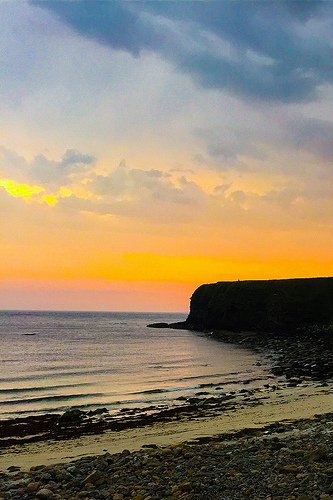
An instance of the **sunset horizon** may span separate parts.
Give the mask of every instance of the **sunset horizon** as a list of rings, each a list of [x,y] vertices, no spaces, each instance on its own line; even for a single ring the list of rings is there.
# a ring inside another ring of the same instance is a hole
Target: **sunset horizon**
[[[333,57],[333,1],[301,0],[0,0],[0,369],[0,500],[264,500],[333,500]]]
[[[156,291],[156,282],[147,284],[148,291],[140,289],[136,286],[124,291],[120,295],[120,300],[129,295],[131,300],[136,300],[131,309],[112,308],[112,303],[109,303],[110,294],[117,294],[120,290],[105,290],[75,289],[72,291],[74,298],[73,302],[77,304],[78,300],[82,300],[76,309],[71,309],[67,303],[69,295],[68,289],[62,289],[52,288],[55,297],[53,304],[58,304],[52,307],[43,306],[42,290],[38,296],[38,291],[31,302],[22,302],[20,307],[15,307],[18,303],[16,294],[14,289],[12,304],[10,298],[10,293],[6,291],[9,307],[0,309],[2,311],[42,312],[99,313],[176,313],[187,315],[189,311],[191,297],[197,288],[203,284],[219,282],[228,282],[284,280],[311,278],[327,278],[332,276],[298,276],[270,278],[259,278],[220,280],[207,282],[203,281],[194,286],[183,286],[175,285],[177,294],[176,299],[168,302],[164,299],[165,309],[159,309],[159,301],[162,300],[158,294],[157,298],[157,302],[150,297],[153,290],[155,294],[157,290],[163,298],[168,288],[163,282]],[[146,291],[147,294],[142,305],[137,296]],[[92,296],[97,303],[95,308],[91,308]],[[151,309],[145,308],[146,302],[150,300]],[[182,308],[183,303],[186,305]]]
[[[333,175],[333,91],[331,71],[331,43],[332,5],[318,2],[179,2],[54,2],[50,1],[1,2],[0,13],[4,26],[0,39],[4,68],[0,102],[3,121],[0,127],[0,199],[1,217],[0,309],[156,311],[187,311],[190,295],[202,283],[230,280],[333,276]]]

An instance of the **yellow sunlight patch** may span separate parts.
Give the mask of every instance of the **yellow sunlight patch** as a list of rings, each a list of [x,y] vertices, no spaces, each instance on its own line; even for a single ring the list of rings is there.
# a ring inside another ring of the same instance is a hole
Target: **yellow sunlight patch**
[[[12,180],[8,179],[0,179],[0,186],[10,195],[14,197],[18,197],[28,201],[29,200],[36,201],[40,203],[45,203],[51,206],[57,204],[57,196],[50,194],[41,194],[46,192],[43,187],[35,185],[30,185],[22,183],[17,183]]]
[[[50,195],[45,195],[41,197],[40,201],[44,202],[49,205],[52,206],[54,206],[57,202],[57,197],[55,195],[49,194]]]
[[[32,186],[25,184],[18,184],[11,180],[7,179],[2,179],[0,182],[0,187],[4,188],[7,193],[11,195],[16,197],[20,197],[25,199],[30,198],[34,195],[38,194],[44,191],[43,187],[37,186]]]

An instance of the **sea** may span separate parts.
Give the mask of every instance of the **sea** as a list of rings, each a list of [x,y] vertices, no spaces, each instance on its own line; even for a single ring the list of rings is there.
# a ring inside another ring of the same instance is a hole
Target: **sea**
[[[126,408],[165,408],[207,390],[222,389],[226,391],[236,390],[244,384],[263,384],[269,377],[268,370],[261,361],[259,354],[240,346],[219,342],[208,335],[182,330],[147,328],[148,323],[182,321],[187,316],[177,313],[80,312],[0,311],[0,420],[56,412],[60,413],[72,408],[93,410],[105,407],[112,413],[122,412]]]

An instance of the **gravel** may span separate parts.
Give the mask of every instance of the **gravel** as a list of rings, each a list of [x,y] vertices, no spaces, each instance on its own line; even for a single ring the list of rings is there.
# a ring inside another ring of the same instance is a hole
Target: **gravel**
[[[13,466],[4,473],[0,473],[0,498],[13,500],[36,499],[56,500],[67,499],[101,499],[124,500],[192,499],[217,500],[237,499],[294,500],[333,500],[333,413],[289,424],[277,423],[259,430],[244,430],[233,435],[202,439],[196,442],[166,447],[158,447],[153,443],[135,452],[125,451],[112,455],[108,453],[98,456],[82,458],[71,463],[34,467],[28,472],[19,471]]]

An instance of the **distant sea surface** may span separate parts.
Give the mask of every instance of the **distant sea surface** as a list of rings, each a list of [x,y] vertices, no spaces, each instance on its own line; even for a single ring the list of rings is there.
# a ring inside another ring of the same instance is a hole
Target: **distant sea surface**
[[[144,408],[153,405],[176,404],[180,396],[192,396],[203,388],[221,385],[228,391],[251,379],[265,380],[267,373],[264,367],[255,365],[259,356],[247,349],[219,342],[203,335],[181,330],[146,328],[147,323],[180,321],[186,318],[180,314],[131,313],[47,312],[1,311],[0,316],[0,419],[54,412],[61,412],[71,407],[77,407],[84,410],[106,407],[111,411],[117,412],[123,408],[139,407]]]

